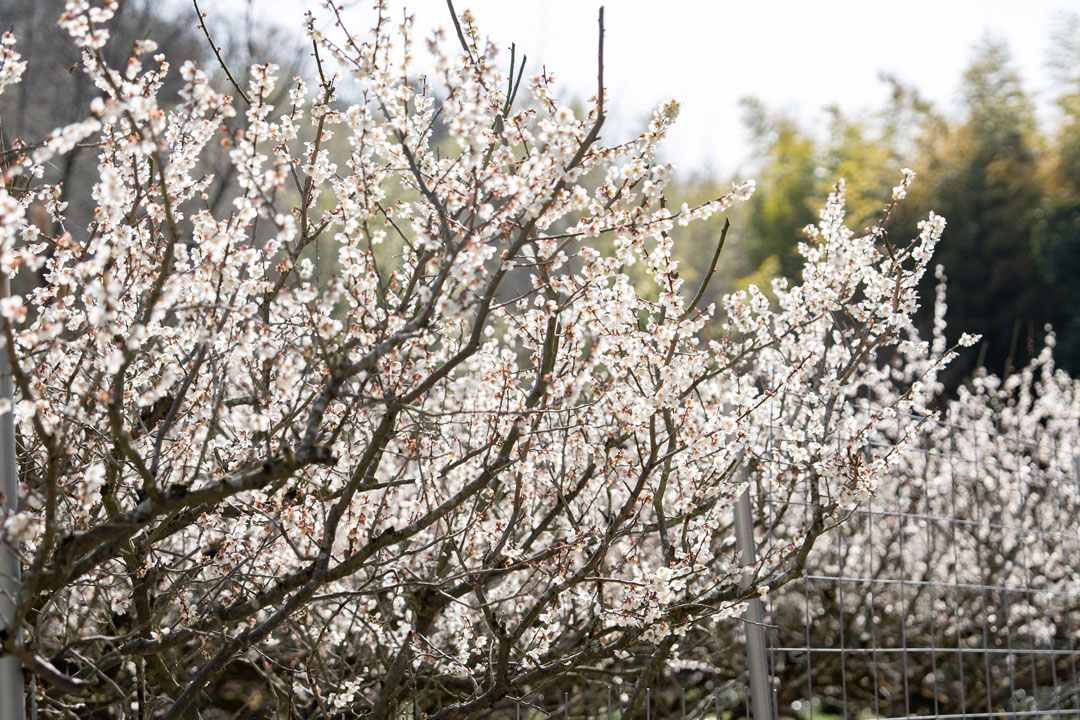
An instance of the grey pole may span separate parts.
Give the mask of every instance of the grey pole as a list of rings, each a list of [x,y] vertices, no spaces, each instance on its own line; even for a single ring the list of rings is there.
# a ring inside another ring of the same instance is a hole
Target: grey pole
[[[0,416],[0,471],[6,513],[16,512],[18,508],[18,481],[15,451],[14,416],[13,409]],[[23,720],[25,716],[24,684],[21,662],[14,656],[0,657],[0,717],[4,720]],[[0,628],[12,631],[10,625],[14,612],[14,601],[20,586],[20,562],[16,549],[7,543],[0,541]],[[14,404],[13,376],[6,348],[0,348],[0,398]],[[10,295],[10,281],[6,274],[0,274],[0,299]]]
[[[760,597],[755,593],[749,601],[744,617],[745,622],[747,659],[749,668],[751,697],[754,720],[774,720],[772,709],[771,695],[766,658],[763,610]],[[749,494],[749,486],[737,500],[734,512],[736,539],[741,564],[746,567],[756,563],[756,552],[753,534],[753,524]],[[744,579],[748,590],[751,577],[748,573]],[[743,473],[747,472],[744,466]]]

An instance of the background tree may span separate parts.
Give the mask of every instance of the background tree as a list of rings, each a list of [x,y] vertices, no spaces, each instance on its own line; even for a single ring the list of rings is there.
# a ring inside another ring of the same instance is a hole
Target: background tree
[[[942,155],[920,159],[926,175],[933,177],[932,186],[924,191],[923,203],[933,201],[950,220],[950,242],[942,247],[939,259],[949,270],[950,283],[949,324],[984,335],[976,363],[1009,372],[1021,358],[1030,355],[1046,321],[1057,321],[1032,252],[1032,228],[1035,211],[1042,202],[1043,191],[1038,181],[1038,137],[1035,131],[1033,109],[1011,64],[1006,46],[986,40],[965,75],[963,89],[967,115],[963,124],[950,130]],[[955,371],[965,375],[972,367],[970,359],[964,366],[955,366]]]
[[[1035,225],[1035,253],[1053,305],[1059,309],[1059,342],[1056,352],[1060,362],[1075,372],[1080,366],[1080,285],[1076,281],[1080,268],[1080,44],[1077,39],[1080,29],[1080,15],[1064,15],[1059,20],[1058,28],[1052,37],[1050,61],[1059,95],[1057,101],[1060,111],[1060,122],[1043,175],[1046,192],[1045,208],[1040,208]]]
[[[748,232],[754,239],[743,248],[745,255],[740,260],[748,270],[747,274],[759,283],[775,276],[794,278],[802,266],[796,247],[802,236],[802,229],[816,221],[816,208],[822,201],[811,192],[817,185],[817,163],[814,141],[800,129],[794,119],[782,113],[771,113],[760,102],[747,98],[743,103],[745,121],[763,158],[757,177],[766,191],[756,194],[748,210]]]

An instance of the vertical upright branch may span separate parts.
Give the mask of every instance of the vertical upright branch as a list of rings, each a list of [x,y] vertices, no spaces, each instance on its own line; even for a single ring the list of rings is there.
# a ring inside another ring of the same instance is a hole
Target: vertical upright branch
[[[598,16],[598,38],[597,104],[596,108],[597,116],[589,132],[580,145],[577,152],[565,169],[570,170],[577,166],[583,159],[587,151],[596,140],[606,117],[604,107],[604,7],[600,6]]]
[[[598,79],[597,100],[598,114],[599,118],[604,118],[604,84],[603,80],[604,58],[604,6],[600,6],[598,13]]]

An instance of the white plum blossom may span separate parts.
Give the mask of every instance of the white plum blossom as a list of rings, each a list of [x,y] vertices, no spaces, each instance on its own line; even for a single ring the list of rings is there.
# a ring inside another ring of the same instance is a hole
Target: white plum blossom
[[[3,540],[11,545],[30,541],[40,526],[40,517],[34,512],[18,512],[7,516],[4,520],[2,528]]]
[[[901,171],[902,176],[901,183],[892,189],[892,201],[898,201],[905,199],[909,188],[916,175],[915,172],[908,168],[903,168]]]
[[[9,32],[5,31],[0,38],[0,94],[3,94],[5,86],[17,84],[26,68],[26,62],[20,60],[21,55],[13,49],[17,39]]]
[[[12,323],[18,324],[25,321],[27,313],[27,309],[21,296],[17,295],[13,295],[0,300],[0,315]]]

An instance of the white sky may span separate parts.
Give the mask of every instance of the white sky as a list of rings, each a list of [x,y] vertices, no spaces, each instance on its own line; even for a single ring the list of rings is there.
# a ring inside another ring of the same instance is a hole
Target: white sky
[[[672,96],[682,102],[682,113],[664,154],[685,170],[707,170],[727,174],[747,169],[749,148],[738,105],[739,98],[753,94],[771,107],[789,108],[807,125],[822,120],[821,108],[833,103],[850,112],[880,107],[888,94],[879,73],[892,73],[946,110],[955,110],[958,84],[976,43],[987,34],[1008,41],[1027,90],[1047,118],[1051,101],[1046,63],[1050,32],[1062,12],[1080,13],[1080,0],[909,0],[900,3],[875,0],[779,0],[738,3],[712,0],[454,0],[457,11],[472,8],[481,31],[506,48],[513,42],[529,56],[527,74],[537,71],[543,62],[569,97],[586,98],[595,92],[597,8],[606,5],[605,78],[612,113],[605,128],[609,141],[618,141],[642,126],[659,102]],[[407,5],[424,37],[430,27],[443,26],[453,35],[445,0],[410,0]],[[302,8],[316,6],[315,0],[254,0],[257,13],[270,12],[275,22],[300,28]],[[365,2],[347,11],[356,34],[370,26],[371,13]]]

